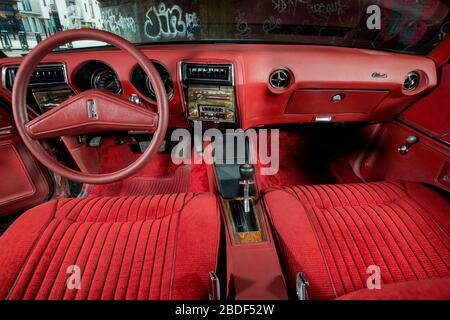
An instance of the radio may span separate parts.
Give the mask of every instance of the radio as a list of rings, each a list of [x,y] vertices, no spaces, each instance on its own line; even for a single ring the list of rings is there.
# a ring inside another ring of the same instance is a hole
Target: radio
[[[223,122],[235,123],[235,103],[234,88],[230,86],[193,85],[188,86],[188,99],[187,103],[188,107],[188,119],[193,121],[197,120]]]

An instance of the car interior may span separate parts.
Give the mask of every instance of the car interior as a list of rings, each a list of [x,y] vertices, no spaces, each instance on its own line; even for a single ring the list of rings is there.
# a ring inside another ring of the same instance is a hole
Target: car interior
[[[425,20],[435,22],[414,44],[400,50],[396,39],[364,45],[360,33],[330,27],[318,33],[305,26],[295,32],[309,39],[299,43],[248,40],[168,41],[138,43],[111,29],[77,28],[54,33],[23,55],[0,57],[0,300],[283,300],[450,299],[450,37],[435,39],[450,16],[448,2],[430,1],[439,5],[434,12],[428,4]],[[191,134],[186,144],[190,147],[178,157],[191,161],[174,163],[180,129]],[[244,141],[244,152],[211,152],[220,145],[236,140]],[[61,50],[66,43],[98,41],[109,45]],[[74,289],[67,284],[75,265],[81,274],[80,286]],[[265,28],[249,13],[242,28]],[[254,156],[265,142],[272,162]],[[202,20],[202,28],[216,24],[212,13]],[[380,287],[370,288],[372,274],[379,275]],[[365,6],[354,23],[365,25]],[[202,136],[207,131],[223,134],[221,139]],[[277,172],[263,174],[276,160]],[[245,16],[232,14],[232,24]],[[199,157],[210,161],[194,161]]]

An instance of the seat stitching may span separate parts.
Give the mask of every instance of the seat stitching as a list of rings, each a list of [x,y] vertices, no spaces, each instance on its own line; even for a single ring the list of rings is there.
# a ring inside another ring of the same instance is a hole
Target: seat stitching
[[[139,215],[141,211],[142,204],[145,199],[145,196],[139,196],[141,197],[137,197],[141,200],[138,206],[135,221],[139,221],[140,220]],[[144,218],[145,219],[141,219],[144,221],[148,220]]]
[[[370,206],[375,213],[376,213],[380,220],[388,231],[391,236],[395,241],[394,241],[401,252],[405,261],[407,262],[411,270],[414,274],[418,281],[419,277],[420,278],[417,274],[415,269],[407,258],[405,252],[408,249],[400,246],[398,239],[394,235],[391,230],[387,225],[384,220],[379,213]],[[387,205],[382,204],[376,206],[383,211],[393,224],[399,233],[401,237],[406,244],[409,249],[413,254],[416,258],[416,259],[424,270],[422,263],[418,258],[416,254],[412,249],[409,243],[404,234],[399,227],[392,218],[386,209],[391,207]],[[362,188],[366,189],[366,186],[363,185]],[[375,190],[374,186],[369,188]],[[395,201],[389,203],[391,206]],[[398,215],[395,211],[394,214]],[[391,189],[394,193],[396,192]],[[398,195],[398,193],[395,194]],[[378,191],[373,191],[376,192]]]
[[[373,263],[375,263],[375,259],[369,247],[367,241],[365,236],[364,238],[364,234],[368,234],[377,248],[378,252],[386,267],[392,279],[394,279],[394,277],[392,273],[390,268],[389,268],[384,256],[380,253],[382,252],[377,242],[374,238],[369,229],[367,225],[359,214],[354,206],[350,207],[349,208],[358,216],[366,230],[366,233],[363,233],[361,230],[352,214],[350,214],[349,210],[343,208],[355,225],[364,241],[366,245],[368,251],[372,259]],[[335,185],[340,189],[341,189],[341,185]],[[344,191],[341,192],[347,197]]]
[[[438,274],[440,274],[439,270],[436,268],[427,252],[427,250],[424,250],[423,246],[417,241],[417,238],[408,225],[401,216],[396,210],[393,210],[394,212],[397,216],[402,222],[405,227],[413,240],[421,250],[424,255]],[[433,249],[439,258],[445,263],[442,259],[439,253],[434,246],[431,241],[428,240],[421,228],[415,221],[416,220],[412,220],[412,221],[417,228],[422,234],[423,236],[423,240],[427,242]],[[422,263],[419,259],[415,251],[411,247],[411,249],[424,270],[427,274],[430,279],[430,277],[429,272],[428,272]],[[409,216],[409,215],[403,207],[398,204],[395,203],[392,205],[397,207],[401,210],[407,215]]]
[[[124,298],[122,299],[126,299],[127,292],[129,287],[132,269],[132,267],[134,260],[136,250],[139,239],[143,224],[144,224],[145,220],[143,220],[140,224],[137,234],[136,238],[136,242],[135,242],[132,250],[133,250],[131,257],[128,273],[127,285],[125,288]],[[116,282],[116,286],[115,286],[113,295],[112,296],[114,300],[117,290],[118,284],[120,277],[121,271],[123,266],[123,262],[125,257],[126,248],[128,247],[128,243],[131,232],[133,225],[130,229],[129,235],[126,243],[121,265],[120,270],[119,268],[118,278]]]
[[[402,194],[398,193],[398,189],[397,191],[394,187],[393,189],[393,184],[393,183],[382,182],[382,185],[391,190],[397,197],[398,198],[402,198],[406,195],[404,194]],[[397,185],[398,188],[401,188],[396,184],[395,183],[394,185]],[[406,189],[402,188],[404,192],[406,191],[404,190]]]
[[[145,221],[149,221],[150,225],[149,227],[149,231],[147,235],[147,239],[145,243],[145,247],[144,252],[142,263],[140,270],[138,285],[136,299],[137,300],[139,296],[140,289],[142,278],[143,271],[147,254],[147,250],[150,237],[151,234],[153,229],[154,223],[155,220],[147,220]]]
[[[77,264],[77,261],[82,250],[85,242],[83,242],[83,244],[79,249],[78,253],[77,254],[76,260],[74,260],[74,264],[79,265],[80,269],[83,270],[87,269],[87,265],[91,256],[92,249],[97,241],[98,237],[103,226],[105,226],[105,228],[109,226],[108,230],[106,232],[105,239],[108,234],[112,226],[112,223],[97,223],[93,222],[91,226],[98,226],[98,228],[96,231],[94,238],[92,242],[88,243],[88,251],[83,263]],[[68,288],[66,287],[63,298],[64,297],[66,296],[68,292],[67,293]],[[78,291],[77,291],[74,298],[76,298],[77,294]],[[88,234],[87,232],[86,237],[87,239]],[[88,285],[91,285],[90,281]]]
[[[84,199],[80,201],[74,201],[74,199],[71,199],[72,202],[75,202],[75,206],[65,215],[66,217],[70,214],[72,214],[76,207],[80,207],[82,208],[78,208],[78,213],[76,217],[70,218],[69,219],[73,221],[78,221],[76,220],[80,217],[81,213],[84,209],[89,203],[96,203],[92,200],[94,199]]]
[[[420,217],[441,242],[442,243],[443,243],[446,248],[449,249],[448,245],[444,240],[449,241],[450,238],[447,233],[438,223],[438,222],[433,219],[433,217],[429,216],[433,223],[434,221],[434,226],[444,234],[444,238],[437,232],[435,228],[432,227],[433,224],[430,224],[430,223],[424,216],[419,209],[426,211],[426,209],[421,206],[417,202],[410,198],[406,198],[406,199],[405,203],[409,205]]]
[[[161,268],[161,272],[159,288],[159,297],[161,300],[163,278],[164,276],[164,269],[165,263],[167,259],[166,258],[167,247],[170,229],[171,224],[173,215],[169,215],[168,220],[167,231],[165,235],[164,246],[163,251],[164,249],[163,253],[162,257],[163,257]]]
[[[38,243],[42,237],[45,231],[49,226],[51,222],[55,219],[57,203],[58,201],[57,199],[55,202],[53,214],[49,216],[48,220],[47,218],[47,223],[42,226],[38,233],[38,235],[33,242],[29,250],[28,251],[23,263],[15,278],[15,280],[13,284],[9,290],[7,296],[4,298],[8,300],[16,286],[18,281],[21,276],[26,265],[28,264],[31,254],[35,249]]]
[[[166,200],[164,207],[163,213],[165,217],[166,216],[168,215],[167,212],[167,208],[172,196],[174,195],[169,194],[171,195],[165,196]]]
[[[158,231],[156,235],[155,242],[154,251],[153,249],[152,263],[151,268],[149,274],[150,276],[148,292],[147,296],[147,300],[149,300],[150,299],[151,287],[153,279],[153,272],[154,270],[156,253],[158,248],[159,236],[160,231],[162,222],[161,220],[157,220],[159,221],[158,227]]]
[[[338,256],[333,255],[336,267],[339,271],[338,259],[342,261],[344,265],[347,272],[348,277],[350,278],[353,291],[355,290],[355,286],[353,282],[353,278],[351,277],[351,273],[342,252],[343,252],[340,243],[337,239],[330,222],[328,218],[330,214],[327,208],[323,210],[320,210],[324,221],[328,227],[332,236],[331,236],[329,240],[327,236],[326,237],[330,251],[333,251],[331,243],[333,239],[335,244],[338,249],[336,255]],[[343,287],[345,292],[347,292],[346,286],[342,280]],[[330,202],[332,203],[331,197],[330,199],[328,195],[324,190],[325,195],[329,198]],[[323,191],[324,189],[320,186],[316,186]],[[319,197],[323,198],[319,193]],[[344,239],[345,246],[347,244]],[[318,214],[317,216],[318,220],[319,218]]]
[[[156,218],[160,219],[159,214],[158,214],[160,210],[159,209],[160,204],[163,197],[162,196],[158,196],[156,197],[157,199],[157,204],[155,208],[155,218]]]
[[[173,283],[175,276],[175,267],[177,251],[178,241],[178,234],[179,226],[181,218],[182,210],[180,210],[176,226],[174,244],[174,248],[172,264],[172,269],[170,282],[169,291],[169,300],[172,300],[173,294]],[[187,195],[188,194],[184,193],[183,198],[183,207],[185,207],[186,199]],[[175,206],[173,206],[172,211],[176,210],[175,209]]]
[[[312,194],[311,189],[317,192],[317,190],[313,187],[315,186],[310,186],[303,189],[308,191],[311,195],[313,201],[311,206],[314,212],[314,215],[317,221],[317,223],[320,227],[323,236],[324,236],[325,240],[325,244],[328,248],[330,254],[336,271],[337,271],[338,276],[344,291],[346,291],[344,284],[344,281],[336,260],[335,252],[331,247],[328,233],[325,232],[324,228],[323,223],[320,222],[318,216],[319,211],[326,210],[325,206],[324,205],[323,200],[319,195],[319,199],[320,199],[322,204],[322,208],[320,210],[315,206],[315,202],[314,197]]]
[[[409,195],[408,200],[409,203],[420,216],[422,219],[438,237],[438,238],[442,238],[437,233],[435,229],[431,227],[430,223],[425,218],[421,211],[416,208],[418,207],[420,208],[425,212],[429,211],[421,205],[421,204],[414,200],[412,196],[410,194],[406,188],[405,192]],[[444,235],[445,235],[447,239],[445,240],[449,240],[450,237],[448,233],[435,218],[429,215],[426,217],[431,220],[439,230],[441,230]],[[448,246],[446,245],[446,246],[448,250]]]
[[[428,238],[422,228],[416,223],[415,223],[417,227],[427,241],[434,250],[439,258],[441,259],[450,271],[450,269],[448,263],[443,259],[442,258],[438,251],[432,242],[428,240]],[[448,247],[445,242],[446,241],[442,241],[442,239],[426,220],[421,215],[420,217],[428,226],[436,236],[438,240],[439,240],[441,244],[448,249]],[[408,211],[404,208],[398,203],[397,202],[397,206],[401,208],[410,218],[411,220],[415,221],[411,216]],[[419,214],[419,210],[418,209],[411,205],[412,209],[414,209]],[[407,202],[409,201],[404,201]]]
[[[359,248],[358,243],[355,238],[352,231],[349,227],[349,226],[341,214],[337,209],[333,207],[332,210],[334,210],[341,219],[346,228],[351,236],[354,244],[362,261],[364,261],[364,259]],[[361,283],[364,284],[364,281],[358,269],[358,267],[355,258],[351,252],[350,247],[342,229],[339,225],[337,221],[331,213],[330,214],[330,215],[333,219],[338,227],[343,237],[347,247],[349,250],[351,259],[352,259],[360,279]],[[335,194],[337,199],[341,202],[340,198],[337,194],[335,189],[328,186],[325,186],[329,189]],[[359,287],[356,284],[355,287]],[[322,188],[325,190],[325,187]],[[346,211],[346,209],[343,210]]]
[[[386,248],[388,248],[390,253],[398,268],[401,272],[403,276],[404,280],[406,280],[406,277],[403,271],[403,269],[398,262],[396,257],[393,253],[391,249],[387,244],[386,238],[384,233],[382,233],[379,227],[375,222],[372,217],[367,210],[365,206],[359,206],[366,214],[369,218],[372,223],[372,224],[378,232],[384,243]],[[357,210],[355,210],[355,211],[366,226],[368,226],[366,222],[359,214]],[[361,192],[357,189],[355,189],[356,191],[360,193],[361,196],[363,196]],[[367,208],[369,208],[373,210],[371,206],[367,204]],[[383,255],[383,251],[380,250],[380,254]],[[347,188],[346,184],[341,186]],[[368,227],[366,228],[369,229]]]
[[[77,265],[77,263],[76,263],[79,256],[79,254],[84,245],[86,241],[86,239],[93,226],[95,225],[97,225],[93,222],[88,223],[90,224],[83,238],[83,240],[80,245],[76,255],[74,259],[71,260],[73,261],[72,265]],[[67,286],[62,296],[63,298],[65,295],[65,291],[67,290]],[[95,236],[94,239],[94,243],[96,239],[96,237]],[[51,291],[50,293],[49,297],[51,295]]]
[[[113,222],[113,224],[119,223],[120,226],[115,238],[113,247],[109,256],[109,261],[107,267],[103,270],[105,270],[105,275],[103,278],[102,287],[100,292],[99,299],[101,299],[103,295],[107,280],[111,267],[111,263],[115,254],[117,246],[121,233],[125,226],[129,225],[129,227],[126,238],[122,253],[118,256],[121,257],[119,270],[118,268],[116,281],[113,283],[115,284],[114,289],[115,290],[117,289],[118,281],[123,264],[123,261],[125,257],[126,248],[131,234],[131,230],[133,229],[133,223],[126,221],[127,222]],[[114,299],[114,294],[111,298]],[[102,248],[101,252],[105,249]]]
[[[131,203],[130,204],[128,208],[127,216],[126,217],[126,221],[130,221],[129,219],[129,215],[131,211],[131,209],[138,198],[139,197],[132,197]]]
[[[329,216],[335,223],[338,229],[344,240],[344,244],[349,250],[347,251],[351,252],[348,241],[344,235],[343,231],[341,227],[333,215],[330,211],[330,209],[336,211],[337,211],[335,207],[331,207],[331,208],[326,210],[326,215],[324,211],[324,215],[325,217]],[[342,252],[342,250],[340,250],[342,260],[344,263],[348,273],[349,278],[351,279],[352,285],[354,289],[359,287],[354,282],[354,280],[352,276],[351,277],[350,267],[348,263],[346,263],[346,260]],[[324,193],[324,196],[327,196],[331,204],[333,201],[324,186],[317,186],[322,189]],[[350,258],[353,263],[355,267],[355,269],[357,269],[357,265],[355,260],[352,254],[349,254]],[[337,245],[340,249],[340,241],[338,241],[334,232],[332,232]],[[327,222],[329,226],[330,230],[333,230],[328,218],[326,218]],[[338,197],[337,196],[338,202],[342,203],[340,198]],[[361,276],[358,271],[361,282],[363,282]]]
[[[305,212],[309,222],[312,229],[322,256],[322,258],[326,267],[329,278],[331,282],[332,288],[336,298],[337,297],[338,297],[337,291],[335,286],[335,282],[332,274],[330,268],[329,263],[324,252],[323,245],[319,238],[318,233],[314,224],[313,224],[311,215],[309,211],[305,207],[302,203],[296,192],[294,190],[294,192],[305,210]],[[308,197],[305,192],[308,188],[299,189],[301,188],[295,187],[296,188],[306,196],[304,197]],[[316,210],[314,204],[316,202],[310,202],[311,207],[314,211]],[[322,229],[320,223],[318,223],[321,229]],[[311,213],[315,215],[315,212]]]
[[[105,246],[105,243],[108,238],[109,235],[114,224],[115,223],[109,222],[108,221],[109,227],[105,235],[101,245],[100,248],[100,253],[98,256],[97,260],[92,263],[95,263],[95,267],[93,269],[94,271],[90,280],[88,290],[87,289],[86,294],[87,298],[89,296],[92,284],[92,280],[96,277],[95,276],[100,258],[101,255],[102,257],[102,252]],[[86,257],[85,269],[86,268],[87,269],[88,264],[91,257],[92,257],[91,253],[93,248],[95,244],[95,242],[90,246],[90,250],[89,253]],[[78,296],[80,291],[77,291],[75,295],[75,300]],[[121,225],[117,234],[117,236],[120,232],[120,231]],[[99,232],[100,230],[102,228],[99,228]]]
[[[125,197],[118,197],[116,201],[121,201],[117,209],[116,210],[115,217],[112,219],[110,220],[113,222],[119,222],[119,215],[121,211],[123,206],[126,201],[127,198]],[[106,217],[106,221],[109,221],[109,216],[112,212],[114,214],[112,211],[113,205],[108,212],[108,213]]]
[[[70,224],[66,232],[61,238],[59,243],[55,251],[61,246],[59,245],[64,238],[67,232],[70,228],[73,225],[75,229],[64,251],[64,255],[62,255],[62,259],[60,259],[60,263],[56,265],[62,266],[62,263],[67,255],[67,253],[74,238],[78,230],[79,226],[78,227],[76,226],[81,224],[79,223],[74,223]],[[38,296],[40,291],[41,291],[43,282],[46,278],[52,264],[52,263],[56,256],[56,251],[50,260],[50,261],[41,282],[40,282],[38,290],[36,292],[36,296]],[[53,288],[54,284],[56,280],[56,276],[54,276],[51,282],[51,285],[48,286],[49,290],[48,292],[47,299],[51,292]],[[57,269],[59,270],[61,267]]]
[[[102,296],[104,291],[104,288],[106,284],[106,280],[110,271],[111,263],[114,253],[116,249],[117,243],[123,228],[126,224],[127,223],[116,222],[112,222],[112,225],[119,224],[119,229],[115,235],[114,244],[111,250],[111,254],[109,256],[109,260],[108,264],[106,268],[104,268],[104,275],[101,289],[100,294],[99,294],[97,299],[101,299]],[[105,237],[105,242],[104,240],[103,245],[100,250],[100,254],[99,257],[106,257],[103,253],[105,249],[105,244],[108,237]],[[98,259],[97,262],[93,276],[91,280],[91,283],[96,277],[94,276],[96,276],[100,259]],[[130,231],[129,230],[127,237],[127,242],[130,232]],[[90,290],[88,296],[88,298],[90,294]],[[117,287],[117,281],[115,284],[116,284]],[[130,229],[131,231],[131,226]]]
[[[51,236],[45,245],[45,246],[42,252],[44,253],[48,250],[48,246],[52,243],[56,232],[60,227],[61,226],[63,221],[66,221],[61,219],[62,220],[58,220],[58,224]],[[27,284],[29,285],[32,281],[37,269],[43,262],[44,261],[40,259],[35,265],[33,269],[33,272],[31,272],[31,277],[28,279]],[[23,299],[29,288],[29,286],[27,286],[22,292],[20,300],[24,300]],[[66,230],[64,230],[60,238],[64,237],[65,234],[70,225],[69,225]],[[59,243],[60,241],[62,239],[59,239]]]
[[[381,222],[381,223],[392,239],[402,256],[402,260],[406,262],[412,272],[417,280],[419,280],[419,276],[417,274],[415,269],[411,264],[410,260],[407,257],[405,253],[406,248],[403,248],[399,243],[399,239],[397,239],[385,222],[378,211],[373,208],[373,206],[369,206],[368,209],[370,209],[378,218],[377,220]],[[387,215],[389,215],[383,205],[380,206],[376,206],[380,209]],[[403,238],[402,240],[408,245],[408,241],[403,237],[405,236],[401,233],[400,234],[400,238]],[[410,279],[405,279],[408,280]]]
[[[172,256],[172,264],[170,281],[169,288],[169,292],[168,299],[172,301],[173,295],[173,284],[175,273],[175,267],[177,251],[178,242],[179,234],[178,232],[181,219],[181,215],[183,211],[179,211],[181,212],[177,215],[177,220],[176,222],[175,229],[174,246]]]

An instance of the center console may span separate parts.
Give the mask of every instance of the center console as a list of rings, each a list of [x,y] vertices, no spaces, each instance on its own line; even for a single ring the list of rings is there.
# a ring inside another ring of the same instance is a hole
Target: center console
[[[256,171],[257,167],[252,164],[254,157],[254,140],[248,139],[243,152],[238,152],[226,142],[246,140],[244,132],[237,130],[226,130],[222,138],[211,141],[214,151],[222,142],[225,146],[223,152],[212,155],[214,161],[212,169],[221,206],[221,211],[226,233],[224,237],[225,241],[227,260],[226,271],[227,277],[223,283],[226,288],[228,300],[268,299],[288,299],[286,285],[272,234],[259,191],[256,184],[258,174]]]
[[[193,63],[189,62],[181,62],[180,67],[181,83],[183,91],[183,96],[186,108],[187,119],[190,121],[206,121],[218,123],[225,123],[232,124],[236,123],[236,102],[234,82],[234,70],[232,64]]]

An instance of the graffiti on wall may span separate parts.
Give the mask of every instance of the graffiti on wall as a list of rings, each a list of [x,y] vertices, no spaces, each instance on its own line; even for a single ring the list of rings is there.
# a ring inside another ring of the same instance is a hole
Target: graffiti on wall
[[[307,5],[308,12],[312,14],[324,15],[326,16],[334,14],[339,16],[345,13],[348,6],[347,4],[340,0],[325,3],[321,2],[315,3],[311,3]]]
[[[251,37],[252,30],[248,23],[247,19],[245,17],[245,13],[243,12],[238,12],[238,13],[235,19],[235,38],[242,39],[247,39]]]
[[[304,4],[308,4],[312,1],[310,0],[272,0],[273,7],[275,11],[279,14],[286,13],[291,15],[294,16],[296,15],[298,5]]]
[[[265,20],[262,27],[265,34],[270,34],[272,31],[280,28],[282,24],[282,22],[281,18],[277,18],[273,16],[271,16]]]
[[[103,10],[102,13],[103,26],[102,29],[107,30],[113,33],[122,35],[136,32],[136,24],[134,18],[129,16],[123,16],[120,11],[116,8],[108,8],[110,9]]]
[[[147,37],[153,40],[157,40],[167,38],[185,37],[189,39],[194,39],[194,33],[196,29],[200,27],[200,20],[195,12],[183,12],[183,9],[179,5],[167,6],[163,3],[161,3],[157,6],[152,6],[147,12],[145,17],[144,32]]]
[[[420,3],[414,4],[412,0],[404,0],[404,3],[397,3],[390,8],[382,11],[382,25],[380,34],[384,41],[388,41],[396,37],[398,38],[398,42],[405,48],[415,45],[421,40],[428,30],[428,26],[427,21],[435,14],[439,7],[439,0],[426,0]],[[409,10],[404,10],[402,6],[408,3],[410,3]]]

